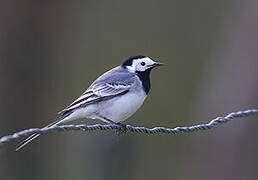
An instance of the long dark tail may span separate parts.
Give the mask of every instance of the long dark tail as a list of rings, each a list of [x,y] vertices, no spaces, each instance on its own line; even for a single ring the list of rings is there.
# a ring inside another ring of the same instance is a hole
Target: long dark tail
[[[17,144],[15,151],[17,152],[18,151],[30,142],[36,138],[40,136],[40,134],[38,133],[34,133],[36,134],[33,134],[24,140]],[[62,120],[65,118],[61,116],[61,117],[58,118],[58,119],[47,126],[45,127],[53,127],[57,125],[62,122]]]

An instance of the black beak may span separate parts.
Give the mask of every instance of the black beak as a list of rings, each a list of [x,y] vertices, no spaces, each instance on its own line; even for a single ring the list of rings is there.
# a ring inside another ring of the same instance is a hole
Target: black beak
[[[155,62],[153,65],[154,67],[159,66],[163,66],[165,64],[160,62]]]
[[[148,66],[151,68],[153,68],[159,66],[163,66],[165,64],[160,62],[156,62],[153,64]]]

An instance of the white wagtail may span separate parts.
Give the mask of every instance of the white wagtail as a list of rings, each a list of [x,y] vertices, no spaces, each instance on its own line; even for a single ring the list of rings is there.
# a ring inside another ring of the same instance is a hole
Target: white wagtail
[[[121,122],[127,119],[137,111],[143,103],[150,89],[150,72],[155,67],[163,65],[163,63],[155,62],[148,57],[140,55],[130,57],[123,62],[120,66],[116,67],[105,73],[95,80],[87,90],[71,104],[59,113],[57,120],[45,127],[53,127],[61,123],[83,118],[98,119],[108,123],[118,124],[122,126]],[[20,149],[28,143],[40,135],[41,134],[33,134],[18,145],[16,151]]]

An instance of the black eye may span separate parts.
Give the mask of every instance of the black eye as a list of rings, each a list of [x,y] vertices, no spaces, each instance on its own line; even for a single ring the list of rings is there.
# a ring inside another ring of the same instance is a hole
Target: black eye
[[[145,66],[145,62],[141,62],[141,65],[144,66]]]

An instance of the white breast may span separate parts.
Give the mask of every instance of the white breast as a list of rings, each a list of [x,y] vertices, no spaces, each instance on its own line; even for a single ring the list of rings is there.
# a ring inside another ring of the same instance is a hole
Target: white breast
[[[103,102],[99,103],[98,107],[98,111],[96,114],[96,116],[100,115],[101,116],[100,118],[96,117],[96,118],[101,119],[101,117],[103,117],[107,118],[112,121],[117,123],[125,120],[135,113],[141,106],[145,100],[146,96],[145,92],[142,90],[143,91],[133,92],[129,92],[125,94]]]

